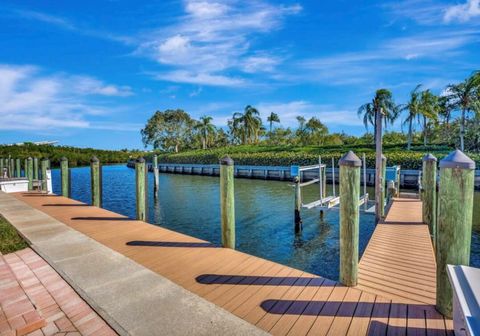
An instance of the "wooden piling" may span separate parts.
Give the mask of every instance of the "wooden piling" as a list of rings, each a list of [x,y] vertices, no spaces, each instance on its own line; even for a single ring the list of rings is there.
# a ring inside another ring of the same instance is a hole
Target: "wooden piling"
[[[33,161],[32,157],[28,157],[27,162],[27,167],[28,185],[28,190],[33,190]]]
[[[383,220],[385,217],[385,208],[386,188],[386,170],[387,160],[386,158],[382,153],[381,158],[381,175],[380,182],[381,180],[380,195],[380,205],[381,203],[380,210],[380,215]]]
[[[153,158],[152,167],[153,165],[154,183],[154,197],[155,199],[158,198],[159,186],[159,174],[158,163],[158,159],[157,155],[154,155]]]
[[[470,261],[470,249],[472,233],[472,227],[475,163],[460,150],[456,150],[440,161],[440,179],[438,199],[437,230],[437,245],[436,250],[437,272],[437,289],[436,293],[437,303],[437,310],[448,317],[452,317],[452,288],[449,281],[446,268],[447,264],[468,266]]]
[[[90,161],[91,181],[91,193],[92,205],[98,207],[102,207],[102,168],[99,159],[95,156],[93,156]]]
[[[70,172],[68,166],[68,160],[66,157],[62,157],[60,161],[61,179],[61,188],[62,196],[66,197],[70,197],[70,176],[69,178]]]
[[[27,179],[28,177],[28,160],[26,157],[24,160],[24,175]]]
[[[4,158],[0,158],[0,178],[3,178],[4,176]]]
[[[145,160],[142,156],[136,160],[135,166],[136,178],[136,216],[137,220],[147,221],[148,200],[147,195],[147,168]]]
[[[339,160],[340,172],[340,184],[339,188],[340,202],[340,282],[347,286],[357,286],[358,270],[359,242],[359,209],[360,187],[360,168],[362,164],[361,160],[351,151],[350,151]]]
[[[430,154],[428,154],[423,157],[422,161],[422,210],[423,222],[427,224],[429,228],[430,233],[432,237],[432,241],[434,246],[436,245],[436,203],[437,173],[437,158]]]
[[[300,180],[298,176],[294,176],[295,189],[294,210],[294,228],[296,233],[297,233],[301,232],[302,228],[301,209],[302,204],[301,191]],[[322,194],[322,191],[320,191],[320,194]]]
[[[220,161],[220,192],[221,214],[222,245],[222,247],[235,249],[235,212],[234,189],[234,162],[229,156],[225,156]]]
[[[13,178],[15,175],[14,173],[15,163],[14,159],[10,157],[9,160],[9,167],[10,173],[9,177]]]
[[[382,191],[382,177],[381,179],[382,171],[382,122],[383,110],[380,108],[379,110],[375,110],[375,148],[376,152],[375,169],[375,222],[377,225],[382,218],[383,214],[381,210],[383,208]]]
[[[37,157],[33,157],[33,178],[34,180],[38,180],[38,174],[39,170],[38,159]]]
[[[15,176],[17,177],[21,177],[21,161],[18,157],[15,161],[16,167],[15,172]]]
[[[47,158],[43,158],[41,161],[41,187],[42,191],[47,191],[47,171],[49,163],[49,159]]]

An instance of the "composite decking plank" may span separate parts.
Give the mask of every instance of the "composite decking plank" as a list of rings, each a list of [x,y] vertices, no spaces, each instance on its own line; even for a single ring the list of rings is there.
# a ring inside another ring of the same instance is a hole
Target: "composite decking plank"
[[[421,205],[417,200],[404,201],[395,199],[386,219],[378,225],[361,259],[359,267],[359,285],[355,288],[344,287],[336,282],[234,250],[201,245],[208,242],[158,226],[134,220],[101,208],[86,206],[79,202],[59,196],[50,197],[29,193],[28,197],[21,193],[14,195],[19,199],[112,249],[126,256],[204,298],[275,335],[323,335],[329,333],[333,335],[377,335],[423,332],[434,335],[450,334],[452,328],[451,320],[444,319],[422,295],[432,296],[434,292],[435,275],[434,257],[426,225],[420,223]],[[132,241],[145,241],[147,246],[126,244]]]

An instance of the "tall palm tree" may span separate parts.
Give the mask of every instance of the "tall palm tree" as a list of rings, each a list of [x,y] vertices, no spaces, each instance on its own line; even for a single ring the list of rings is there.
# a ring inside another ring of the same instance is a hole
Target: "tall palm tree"
[[[460,128],[460,148],[463,152],[464,148],[465,125],[467,113],[473,111],[480,114],[479,92],[480,88],[480,71],[476,71],[462,83],[454,85],[449,85],[447,88],[448,94],[447,96],[450,103],[453,108],[461,111]]]
[[[216,131],[215,127],[211,122],[213,118],[209,116],[202,116],[199,122],[193,127],[200,132],[202,141],[202,147],[203,149],[207,149],[209,136],[213,135]]]
[[[407,149],[410,150],[413,136],[413,121],[417,118],[419,111],[419,98],[420,94],[419,90],[422,84],[419,84],[410,94],[410,98],[408,102],[402,110],[408,110],[408,115],[403,124],[408,124],[408,134]]]
[[[262,122],[258,110],[250,105],[247,105],[245,108],[243,113],[239,112],[234,113],[232,122],[233,128],[242,129],[241,138],[242,144],[257,142],[259,137],[260,132],[262,127]]]
[[[272,112],[271,112],[269,116],[268,115],[267,120],[269,123],[269,131],[271,135],[273,123],[275,122],[280,123],[280,121],[279,117],[276,113]]]
[[[363,122],[368,133],[368,125],[370,124],[375,127],[375,117],[377,113],[382,113],[385,123],[385,127],[387,127],[388,123],[392,124],[398,118],[401,108],[395,104],[391,91],[387,89],[380,89],[376,91],[375,96],[371,102],[364,104],[359,108],[357,112],[359,116],[363,116]]]
[[[432,94],[430,90],[426,90],[421,92],[420,102],[419,103],[418,116],[423,118],[423,124],[422,129],[423,127],[424,147],[427,143],[428,121],[431,120],[436,122],[438,118],[438,97]]]

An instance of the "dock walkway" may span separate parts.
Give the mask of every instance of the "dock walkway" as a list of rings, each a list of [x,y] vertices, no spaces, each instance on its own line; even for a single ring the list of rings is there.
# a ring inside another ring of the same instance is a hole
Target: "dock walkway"
[[[407,234],[410,227],[416,230],[416,226],[381,224],[377,229],[360,264],[360,285],[356,288],[349,288],[330,280],[234,250],[218,248],[207,242],[157,226],[133,220],[106,210],[86,205],[64,197],[22,193],[13,195],[18,199],[121,254],[265,331],[277,335],[401,335],[407,334],[440,335],[452,334],[451,323],[435,311],[432,300],[431,273],[417,277],[430,287],[418,288],[413,297],[398,289],[394,292],[384,283],[395,282],[397,275],[408,279],[408,274],[399,271],[418,266],[422,269],[431,269],[432,265],[419,265],[432,262],[426,258],[415,258],[417,263],[401,259],[389,260],[379,243],[407,244],[411,239],[405,236],[389,239],[388,229],[399,228],[394,234]],[[407,201],[395,200],[391,211],[402,206],[407,206]],[[417,221],[413,214],[419,211],[409,209],[403,213],[410,216],[407,221]],[[397,220],[392,211],[387,220]],[[391,276],[387,282],[380,274]],[[416,249],[410,248],[412,255],[418,254]],[[379,272],[387,266],[387,273]],[[422,241],[426,238],[417,238]]]

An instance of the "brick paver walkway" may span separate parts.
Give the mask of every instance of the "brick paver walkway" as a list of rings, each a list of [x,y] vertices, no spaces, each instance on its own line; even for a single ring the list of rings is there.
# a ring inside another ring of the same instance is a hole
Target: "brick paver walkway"
[[[0,336],[21,335],[41,336],[56,335],[117,335],[67,283],[39,256],[32,249],[29,248],[0,257]]]

